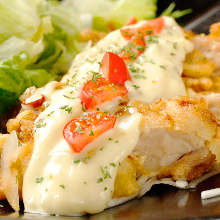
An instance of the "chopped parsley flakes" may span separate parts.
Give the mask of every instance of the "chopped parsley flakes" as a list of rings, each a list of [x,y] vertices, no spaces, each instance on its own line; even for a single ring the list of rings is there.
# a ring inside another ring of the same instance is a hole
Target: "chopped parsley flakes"
[[[75,131],[78,131],[79,133],[83,133],[83,131],[81,127],[82,126],[77,126],[79,127],[76,127]]]
[[[107,166],[103,167],[101,166],[100,168],[102,175],[104,179],[111,178],[112,178],[110,174]]]
[[[82,108],[83,112],[86,112],[86,107],[84,102],[82,105]]]
[[[137,79],[142,79],[140,78],[145,79],[147,78],[145,76],[136,74],[137,75],[132,76]]]
[[[140,86],[133,84],[135,85],[131,85],[136,89],[139,89],[140,87]]]
[[[89,136],[94,136],[94,132],[91,130],[89,134]]]
[[[173,43],[173,48],[176,49],[177,49],[177,42]]]
[[[149,36],[147,40],[149,44],[150,43],[158,43],[158,37],[156,36]]]
[[[160,65],[160,69],[161,68],[165,70],[166,70],[166,66],[162,65]]]
[[[131,72],[138,72],[140,69],[132,65],[129,65],[128,68]]]
[[[58,186],[62,188],[65,189],[65,185],[61,184]]]
[[[153,31],[151,30],[147,30],[146,32],[147,36],[149,33],[149,35],[153,33]]]
[[[36,128],[41,128],[46,126],[46,122],[45,124],[41,118],[37,123],[36,126]]]
[[[67,105],[60,107],[60,109],[64,110],[69,113],[73,112],[72,111],[72,107],[70,107]]]
[[[77,159],[72,162],[74,163],[79,163],[80,161],[80,159]]]
[[[116,167],[116,164],[112,162],[111,161],[110,166]]]
[[[97,183],[99,183],[103,182],[103,178],[101,177],[97,179]]]
[[[52,111],[46,116],[50,116],[49,117],[56,111]]]
[[[38,177],[40,178],[36,178],[35,181],[37,183],[42,183],[44,179],[43,177]]]
[[[101,80],[102,75],[100,73],[96,72],[91,72],[93,73],[92,77],[92,81],[95,82],[99,81],[100,80]]]
[[[69,99],[75,99],[75,97],[71,97],[66,95],[62,95],[66,98]]]

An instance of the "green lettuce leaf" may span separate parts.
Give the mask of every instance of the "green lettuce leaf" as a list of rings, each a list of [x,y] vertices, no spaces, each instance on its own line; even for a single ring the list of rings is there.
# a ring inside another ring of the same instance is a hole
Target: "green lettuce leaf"
[[[109,16],[108,20],[112,23],[113,23],[116,28],[119,28],[125,24],[130,18],[134,16],[135,17],[139,20],[147,19],[151,19],[155,17],[156,15],[157,6],[156,5],[156,0],[120,0],[122,1],[118,1],[118,3],[117,7],[113,10]]]
[[[8,108],[9,106],[17,101],[19,97],[26,89],[27,88],[32,86],[41,87],[51,80],[55,80],[57,76],[52,75],[48,73],[45,69],[32,69],[24,68],[24,63],[29,63],[29,55],[26,53],[21,53],[18,55],[16,55],[11,59],[0,62],[0,114]]]
[[[0,0],[0,42],[9,38],[9,37],[14,36],[24,38],[28,38],[32,37],[34,33],[36,33],[37,30],[40,23],[40,19],[37,10],[37,4],[41,1],[39,0],[10,0],[4,1],[6,0]]]

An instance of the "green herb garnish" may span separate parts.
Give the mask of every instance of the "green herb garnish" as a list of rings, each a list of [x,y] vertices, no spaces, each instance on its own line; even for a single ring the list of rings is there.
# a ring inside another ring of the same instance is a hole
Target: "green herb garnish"
[[[91,130],[89,134],[89,136],[94,136],[94,132]]]
[[[37,123],[36,126],[36,128],[41,128],[46,126],[46,122],[45,124],[41,118]]]
[[[94,82],[100,81],[102,76],[103,75],[97,72],[91,72],[93,73],[92,80]]]
[[[135,85],[131,85],[136,89],[139,89],[140,87],[140,86],[133,84]]]
[[[65,186],[62,184],[61,184],[58,186],[62,188],[65,189]]]
[[[40,178],[36,178],[35,181],[37,183],[42,183],[44,179],[43,177],[38,177]]]

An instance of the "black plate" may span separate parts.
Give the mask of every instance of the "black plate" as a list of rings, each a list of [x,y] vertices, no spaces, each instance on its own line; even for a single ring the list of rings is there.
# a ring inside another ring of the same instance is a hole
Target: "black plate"
[[[10,210],[7,203],[3,204],[5,206],[0,208],[1,214],[0,218],[9,219],[17,218],[22,219],[30,220],[34,219],[39,220],[104,220],[164,220],[197,219],[220,219],[220,196],[213,199],[205,200],[201,200],[201,191],[217,187],[220,187],[220,175],[216,176],[212,177],[202,183],[194,190],[177,190],[176,188],[164,185],[158,185],[153,187],[153,189],[140,199],[136,199],[114,208],[108,209],[101,213],[95,215],[82,217],[75,217],[53,216],[43,216],[35,214],[28,214],[26,213],[19,216],[15,213]]]
[[[34,219],[39,220],[85,220],[173,220],[194,219],[198,220],[203,219],[220,219],[220,197],[201,201],[201,191],[213,188],[220,187],[220,175],[216,176],[212,177],[202,183],[194,190],[178,190],[172,187],[163,185],[154,186],[153,189],[142,198],[133,200],[117,207],[109,209],[99,214],[90,216],[80,217],[46,216],[26,214],[21,214],[19,215],[13,212],[6,201],[0,202],[0,219],[19,219],[30,220]],[[193,13],[178,21],[182,24],[186,24],[186,28],[191,29],[198,33],[208,33],[209,25],[217,21],[220,21],[220,1],[208,0],[197,0],[193,1],[175,0],[179,9],[193,8]],[[168,6],[171,1],[159,0],[159,13]]]

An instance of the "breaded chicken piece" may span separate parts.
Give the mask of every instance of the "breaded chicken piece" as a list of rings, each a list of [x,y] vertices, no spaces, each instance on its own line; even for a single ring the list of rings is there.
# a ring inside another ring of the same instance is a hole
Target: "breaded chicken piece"
[[[16,162],[11,165],[11,169],[15,169],[17,172],[17,176],[19,195],[21,199],[22,197],[22,193],[23,177],[26,169],[29,163],[29,161],[31,157],[33,149],[33,140],[28,141],[30,142],[24,143],[23,144],[20,142],[19,141],[20,145],[18,149],[18,154]],[[9,135],[7,134],[0,134],[0,156],[6,140]],[[0,174],[0,200],[1,200],[5,199],[5,195],[4,190],[2,187],[2,180],[1,182],[2,177]],[[1,171],[0,173],[1,175]]]
[[[137,146],[129,157],[123,161],[118,171],[115,183],[114,197],[121,197],[134,195],[139,189],[136,181],[141,175],[150,176],[156,176],[160,178],[170,177],[174,180],[185,180],[190,181],[199,177],[204,173],[210,170],[215,162],[216,157],[209,149],[211,143],[214,149],[213,141],[217,136],[217,130],[220,129],[213,115],[208,109],[208,107],[204,99],[194,99],[187,97],[180,97],[167,100],[160,100],[154,104],[148,105],[141,102],[133,102],[132,106],[137,108],[139,112],[143,114],[143,120],[141,126],[142,127],[141,136]],[[220,151],[220,145],[216,146],[214,152]]]
[[[202,34],[194,37],[192,41],[194,44],[195,48],[199,50],[209,58],[213,60],[216,64],[216,69],[219,73],[220,71],[220,21],[219,23],[213,24],[210,29],[210,35],[207,36]]]
[[[16,118],[12,119],[10,119],[7,123],[7,129],[10,134],[14,129],[17,133],[18,137],[19,138],[21,142],[29,142],[32,138],[33,140],[33,134],[34,122],[38,115],[35,111],[31,110],[24,110],[19,113]]]
[[[203,98],[206,102],[210,111],[214,114],[218,123],[220,122],[220,93],[210,92],[197,93],[191,90],[188,91],[189,96],[195,98],[199,99]]]
[[[187,97],[180,97],[167,100],[161,100],[151,105],[144,105],[143,103],[137,102],[131,104],[136,107],[144,116],[142,124],[142,133],[138,144],[133,153],[136,155],[140,155],[144,161],[144,166],[147,171],[155,172],[159,172],[160,169],[171,165],[185,155],[204,148],[209,152],[207,145],[216,137],[218,125],[212,113],[208,110],[206,102],[202,99],[194,99]],[[212,155],[210,161],[210,166],[207,166],[207,169],[203,169],[200,175],[204,172],[210,169],[215,160],[212,159],[216,156]],[[203,158],[196,154],[198,157],[198,163],[206,163]],[[188,178],[190,170],[180,177]],[[183,162],[187,164],[187,159]]]

